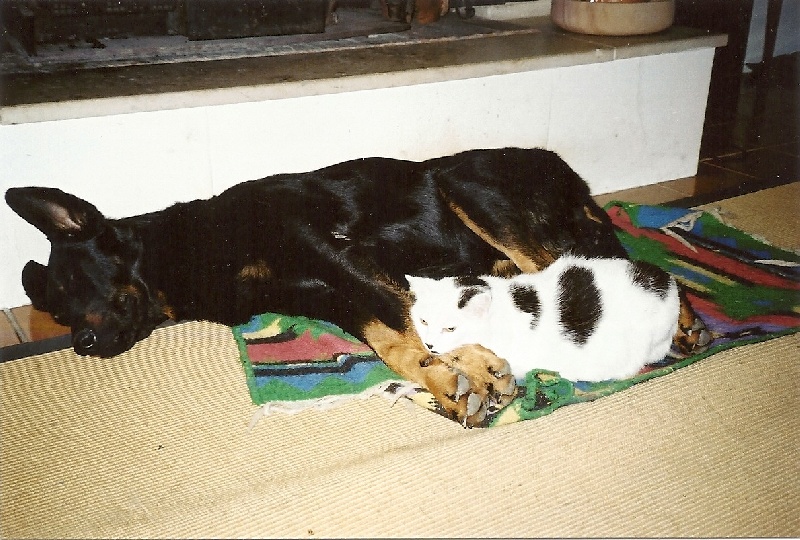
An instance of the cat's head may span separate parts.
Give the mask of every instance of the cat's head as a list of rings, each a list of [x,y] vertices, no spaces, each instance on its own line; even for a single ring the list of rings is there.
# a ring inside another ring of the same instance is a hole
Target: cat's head
[[[486,324],[486,320],[491,302],[491,292],[488,286],[477,283],[466,285],[459,278],[449,277],[438,279],[415,276],[406,276],[414,300],[410,310],[412,321],[417,332],[429,351],[435,354],[446,353],[462,345],[478,343],[478,337]]]

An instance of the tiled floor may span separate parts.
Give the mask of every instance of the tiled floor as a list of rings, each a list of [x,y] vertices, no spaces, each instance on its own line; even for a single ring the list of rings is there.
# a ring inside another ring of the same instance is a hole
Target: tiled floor
[[[739,113],[733,121],[705,125],[698,175],[665,182],[649,186],[596,196],[600,205],[615,199],[648,204],[673,203],[688,205],[701,204],[800,180],[800,131],[798,127],[798,109],[800,102],[800,87],[771,83],[765,93],[759,93],[756,85],[749,81],[743,81],[740,94]],[[28,306],[22,306],[0,313],[0,348],[29,343],[42,345],[37,352],[57,347],[69,346],[63,338],[70,332],[68,328],[55,324],[49,316]]]

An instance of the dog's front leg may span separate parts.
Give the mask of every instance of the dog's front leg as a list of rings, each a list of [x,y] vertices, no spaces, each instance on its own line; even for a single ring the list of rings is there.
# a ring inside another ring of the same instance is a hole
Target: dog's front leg
[[[407,379],[419,383],[432,394],[453,419],[467,427],[484,426],[489,412],[501,409],[510,403],[515,395],[516,383],[507,362],[480,345],[464,346],[444,355],[431,355],[424,346],[416,333],[410,329],[398,332],[377,320],[371,320],[363,329],[363,334],[367,342],[384,362],[397,373]]]
[[[677,328],[675,336],[673,338],[673,345],[672,354],[677,357],[681,358],[702,352],[707,349],[714,339],[713,335],[708,330],[704,322],[696,313],[689,302],[684,289],[680,288],[680,308]]]

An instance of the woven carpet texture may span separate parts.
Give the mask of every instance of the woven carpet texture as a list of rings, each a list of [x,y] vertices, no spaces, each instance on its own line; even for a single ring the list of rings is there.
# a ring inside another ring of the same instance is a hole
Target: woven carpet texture
[[[0,364],[0,537],[343,537],[742,536],[800,536],[800,338],[796,335],[722,352],[676,372],[591,403],[576,404],[539,419],[491,429],[468,429],[403,400],[393,404],[377,396],[328,410],[268,416],[249,426],[256,407],[251,403],[229,327],[195,321],[162,329],[127,353],[111,360],[84,358],[62,351]],[[726,222],[785,248],[798,249],[800,183],[708,205],[720,209]]]

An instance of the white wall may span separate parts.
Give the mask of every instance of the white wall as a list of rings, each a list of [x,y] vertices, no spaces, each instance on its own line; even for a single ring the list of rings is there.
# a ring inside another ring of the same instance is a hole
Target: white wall
[[[305,171],[357,157],[382,156],[419,160],[469,149],[507,146],[544,147],[556,150],[587,180],[596,194],[695,174],[713,53],[713,47],[674,53],[561,68],[400,87],[256,102],[0,126],[0,192],[12,186],[40,185],[58,187],[88,199],[110,217],[121,217],[162,208],[176,201],[209,196],[239,182],[276,173]],[[50,247],[42,235],[0,203],[0,307],[28,304],[20,283],[20,271],[29,258],[46,263]]]

